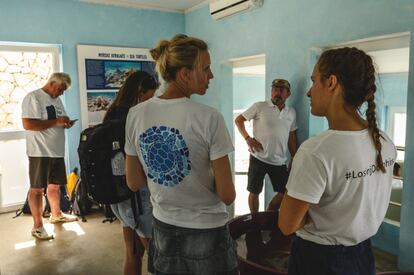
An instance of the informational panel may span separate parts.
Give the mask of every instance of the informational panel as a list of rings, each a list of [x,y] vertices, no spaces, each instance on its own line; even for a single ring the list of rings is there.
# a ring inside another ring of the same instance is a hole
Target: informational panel
[[[126,78],[131,72],[143,70],[156,77],[155,68],[155,63],[150,56],[149,49],[99,46],[89,45],[77,45],[80,99],[81,107],[81,117],[82,129],[101,123],[106,112],[116,96],[119,89],[123,84]]]

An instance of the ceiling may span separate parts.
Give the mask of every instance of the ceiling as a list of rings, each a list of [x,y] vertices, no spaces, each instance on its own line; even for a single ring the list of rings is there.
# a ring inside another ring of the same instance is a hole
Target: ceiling
[[[140,9],[148,9],[164,11],[184,13],[203,5],[208,3],[208,0],[79,0],[77,1],[99,4],[104,4],[135,8]]]

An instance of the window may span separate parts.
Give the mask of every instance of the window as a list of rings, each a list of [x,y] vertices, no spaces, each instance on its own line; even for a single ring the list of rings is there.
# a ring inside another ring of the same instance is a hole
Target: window
[[[391,138],[394,142],[397,147],[397,162],[404,162],[405,148],[406,124],[406,107],[394,106],[389,106],[387,113],[387,133]]]
[[[390,201],[388,209],[385,218],[389,223],[399,224],[400,220],[403,182],[403,174],[402,170],[404,165],[405,147],[406,125],[406,107],[400,106],[387,106],[387,122],[386,131],[389,136],[393,141],[397,148],[397,159],[394,168],[393,182],[392,187]]]
[[[54,71],[57,70],[57,64],[58,48],[52,47],[39,47],[0,45],[0,132],[22,130],[21,121],[21,104],[22,100],[27,93],[43,86]]]

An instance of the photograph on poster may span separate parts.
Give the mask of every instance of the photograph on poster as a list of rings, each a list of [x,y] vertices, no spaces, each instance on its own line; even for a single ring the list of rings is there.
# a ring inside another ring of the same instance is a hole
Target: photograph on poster
[[[88,115],[89,121],[89,125],[94,125],[102,122],[104,116],[109,107],[112,103],[115,98],[117,93],[115,92],[88,92],[87,95]]]
[[[126,77],[131,73],[135,71],[140,71],[142,68],[142,61],[129,61],[109,60],[87,59],[85,60],[87,89],[89,90],[104,89],[117,89],[121,87]]]

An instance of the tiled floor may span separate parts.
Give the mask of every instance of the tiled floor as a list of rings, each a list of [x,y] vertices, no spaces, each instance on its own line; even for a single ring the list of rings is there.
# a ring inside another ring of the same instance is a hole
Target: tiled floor
[[[103,215],[96,211],[87,217],[87,222],[74,222],[65,224],[47,225],[47,229],[55,232],[56,236],[54,240],[48,241],[36,241],[30,234],[32,219],[30,215],[24,215],[12,220],[14,213],[0,214],[0,275],[14,275],[39,274],[43,275],[54,274],[86,274],[90,275],[99,274],[122,274],[123,250],[122,230],[118,220],[113,223],[102,223]],[[397,269],[397,258],[381,251],[375,251],[377,271],[389,271]]]

